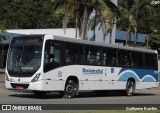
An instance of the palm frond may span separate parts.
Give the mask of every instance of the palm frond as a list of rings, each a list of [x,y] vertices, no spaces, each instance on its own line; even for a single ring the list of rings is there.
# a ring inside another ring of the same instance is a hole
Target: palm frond
[[[68,4],[66,6],[63,19],[62,25],[64,29],[64,33],[65,33],[69,20],[69,19],[73,17],[75,13],[75,1],[71,0],[68,0]]]
[[[109,20],[113,20],[114,16],[114,15],[111,10],[106,4],[104,1],[105,0],[99,0],[99,4],[100,14],[103,14],[100,16],[104,16],[102,17],[107,19],[108,17]]]

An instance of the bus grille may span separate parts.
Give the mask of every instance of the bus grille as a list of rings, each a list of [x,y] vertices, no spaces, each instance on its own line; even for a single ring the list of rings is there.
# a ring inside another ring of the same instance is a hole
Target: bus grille
[[[17,88],[15,87],[20,86],[24,88],[25,89],[27,89],[29,86],[29,84],[21,84],[11,83],[11,85],[13,88]]]

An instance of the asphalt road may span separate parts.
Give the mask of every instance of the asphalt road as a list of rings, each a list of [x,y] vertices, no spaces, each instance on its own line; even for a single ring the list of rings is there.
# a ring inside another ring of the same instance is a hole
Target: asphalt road
[[[134,105],[147,104],[160,104],[160,87],[156,88],[141,90],[136,90],[136,92],[135,96],[128,97],[126,96],[122,96],[117,92],[111,92],[109,95],[100,97],[96,95],[95,94],[94,92],[80,93],[81,94],[77,97],[72,99],[66,99],[60,98],[59,94],[57,93],[52,93],[48,94],[44,97],[43,98],[39,98],[35,97],[33,93],[24,92],[12,90],[9,90],[5,89],[3,80],[1,78],[0,83],[0,104],[44,104],[42,105],[51,104],[61,104],[65,105],[70,104],[76,105],[78,104],[85,105],[98,104],[96,105],[103,104],[108,104],[108,105],[112,104],[116,104],[120,105],[124,104],[128,105],[130,104]]]

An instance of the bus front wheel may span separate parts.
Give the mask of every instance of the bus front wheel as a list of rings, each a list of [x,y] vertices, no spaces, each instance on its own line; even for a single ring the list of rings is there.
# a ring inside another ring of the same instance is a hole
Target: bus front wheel
[[[65,89],[63,93],[63,98],[73,98],[76,94],[76,89],[77,91],[76,84],[73,80],[68,80],[65,86]]]
[[[135,92],[135,84],[132,80],[128,80],[126,86],[126,95],[129,96],[133,96]]]

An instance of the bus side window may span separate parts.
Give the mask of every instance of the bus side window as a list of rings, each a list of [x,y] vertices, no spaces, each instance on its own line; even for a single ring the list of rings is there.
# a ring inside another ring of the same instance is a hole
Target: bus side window
[[[131,61],[131,67],[136,68],[144,68],[144,53],[136,52],[132,52]]]
[[[68,49],[66,52],[66,63],[72,63],[73,62],[73,58],[70,52],[69,51]]]
[[[157,69],[157,56],[153,54],[147,54],[149,53],[145,54],[145,68],[150,69]]]
[[[65,60],[66,64],[73,64],[75,60],[75,56],[76,52],[75,54],[77,47],[76,49],[76,45],[71,43],[67,43],[66,45],[65,56]]]
[[[101,61],[103,66],[107,65],[106,64],[106,52],[104,51],[103,50],[101,60],[103,61]]]
[[[132,67],[134,68],[138,66],[138,64],[136,54],[134,51],[132,54]]]
[[[158,57],[155,53],[153,56],[153,65],[154,69],[156,69],[157,71],[158,67],[158,60],[157,62],[158,58],[157,60]]]
[[[80,56],[77,54],[76,53],[74,60],[75,58],[75,63],[78,64],[80,60]]]
[[[76,54],[74,59],[74,63],[77,64],[84,64],[85,63],[85,59],[84,55],[82,55]]]
[[[80,44],[66,43],[65,57],[65,61],[66,65],[75,64],[84,64],[85,63],[84,50],[84,46]]]
[[[114,67],[116,64],[116,58],[114,57],[112,57],[112,62],[111,63]]]
[[[126,55],[124,57],[124,62],[123,63],[125,67],[130,67],[131,66],[131,62],[130,57],[128,53],[126,53]]]
[[[85,56],[83,55],[81,55],[80,62],[80,64],[85,64]]]
[[[118,65],[118,61],[116,51],[115,49],[107,49],[106,52],[107,56],[106,57],[106,65],[113,66],[117,66]]]
[[[100,57],[100,51],[101,53],[100,49],[101,50],[100,48],[96,48],[92,46],[87,46],[86,49],[86,61],[88,62],[85,62],[89,65],[102,65]]]
[[[108,66],[112,64],[111,61],[112,63],[112,57],[109,49],[106,49],[106,65]]]

